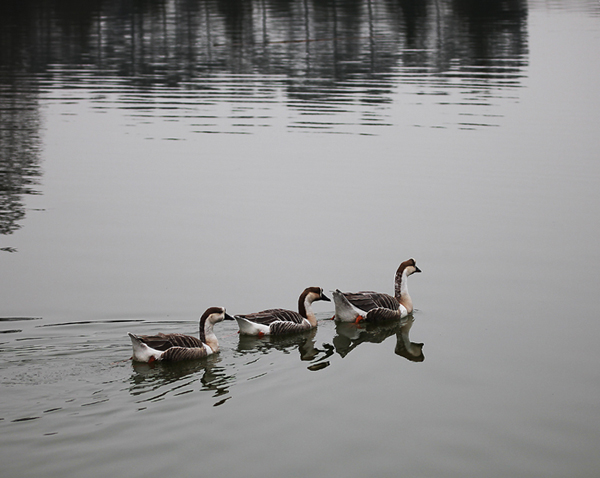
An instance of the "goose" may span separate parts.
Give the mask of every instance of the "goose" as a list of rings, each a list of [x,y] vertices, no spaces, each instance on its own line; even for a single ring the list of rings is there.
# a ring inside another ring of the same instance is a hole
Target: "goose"
[[[323,294],[323,289],[318,287],[308,287],[301,294],[298,301],[298,312],[279,308],[266,310],[255,313],[233,316],[237,321],[241,334],[258,336],[261,337],[265,335],[279,335],[304,331],[309,330],[317,326],[317,319],[311,307],[312,303],[319,300],[330,301],[330,299]]]
[[[128,333],[132,343],[134,361],[150,363],[157,361],[167,361],[171,362],[204,358],[219,351],[219,344],[213,329],[213,325],[224,320],[233,320],[233,318],[225,312],[225,308],[219,307],[210,307],[202,315],[199,322],[199,338],[187,335],[175,333],[165,334],[161,333],[151,336]]]
[[[332,293],[335,306],[335,320],[342,322],[353,322],[357,323],[363,320],[370,322],[376,322],[385,320],[402,319],[413,312],[413,304],[407,288],[407,279],[411,274],[422,272],[417,266],[415,260],[411,258],[401,263],[396,272],[395,281],[395,297],[382,293],[367,291],[363,291],[355,293],[343,293],[338,289]]]

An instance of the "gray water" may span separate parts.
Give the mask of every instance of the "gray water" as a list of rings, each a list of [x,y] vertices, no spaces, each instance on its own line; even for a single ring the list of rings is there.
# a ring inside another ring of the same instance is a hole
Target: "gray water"
[[[600,5],[595,1],[464,1],[221,1],[73,2],[31,0],[0,8],[0,459],[3,477],[280,476],[595,477],[600,473],[599,261],[600,173]],[[197,332],[199,315],[209,306],[225,306],[231,315],[275,307],[295,308],[298,296],[306,286],[391,292],[397,264],[413,256],[424,273],[410,276],[409,287],[416,309],[409,322],[375,327],[335,326],[332,303],[315,303],[320,326],[309,334],[276,339],[244,339],[230,321],[215,326],[222,352],[203,361],[155,366],[132,363],[128,333]],[[423,344],[423,355],[411,355],[409,341]]]

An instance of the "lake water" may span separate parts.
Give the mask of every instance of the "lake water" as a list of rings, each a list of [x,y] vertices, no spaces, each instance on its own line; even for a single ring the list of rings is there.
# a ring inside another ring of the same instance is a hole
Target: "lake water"
[[[0,457],[3,477],[212,476],[479,477],[596,477],[600,472],[600,346],[600,246],[600,61],[600,3],[590,0],[476,2],[467,0],[385,1],[302,0],[87,2],[25,0],[0,6]],[[397,264],[413,256],[423,272],[408,279],[416,310],[412,322],[364,328],[333,323],[333,303],[315,303],[320,326],[309,334],[276,339],[240,338],[235,322],[216,325],[222,352],[204,361],[154,366],[132,363],[128,333],[197,332],[199,315],[209,306],[225,306],[231,315],[280,306],[293,309],[304,287],[391,292]],[[423,344],[423,355],[410,355],[410,341]]]

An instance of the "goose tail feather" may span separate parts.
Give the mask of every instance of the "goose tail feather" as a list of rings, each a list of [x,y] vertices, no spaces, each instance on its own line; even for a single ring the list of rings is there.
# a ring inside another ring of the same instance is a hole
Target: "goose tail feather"
[[[333,299],[335,306],[335,320],[343,322],[355,322],[358,316],[361,315],[359,310],[351,304],[342,292],[338,289],[332,292]]]
[[[140,362],[150,362],[161,358],[162,353],[158,351],[151,348],[140,339],[136,334],[128,333],[131,340],[133,351],[133,360]]]
[[[269,335],[270,333],[270,327],[267,325],[261,324],[254,322],[242,317],[236,316],[234,317],[238,324],[240,333],[246,335],[252,335],[256,336]]]

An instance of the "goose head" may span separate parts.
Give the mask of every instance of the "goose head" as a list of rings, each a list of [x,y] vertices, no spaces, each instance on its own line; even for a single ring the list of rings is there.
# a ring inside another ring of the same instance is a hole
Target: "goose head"
[[[416,262],[413,258],[410,259],[405,261],[400,264],[399,270],[405,270],[407,274],[407,276],[409,276],[415,273],[419,273],[422,271],[417,267]]]
[[[234,320],[233,317],[226,313],[226,309],[223,307],[210,307],[205,311],[201,317],[200,322],[202,324],[209,324],[213,325],[224,320]]]
[[[315,301],[323,300],[324,301],[331,301],[328,297],[324,295],[322,288],[318,287],[307,287],[302,293],[299,298],[298,303],[298,310],[301,316],[308,319],[311,324],[316,327],[317,320],[314,314],[311,309],[311,304]]]
[[[211,348],[214,352],[218,352],[219,348],[218,341],[213,331],[213,325],[224,320],[235,320],[228,314],[227,314],[224,307],[209,307],[203,314],[200,320],[199,329],[200,340]]]
[[[313,302],[321,300],[326,301],[331,301],[328,297],[324,295],[322,288],[318,287],[307,287],[303,292],[300,297],[300,301],[299,302],[303,303],[307,302],[309,305]]]

